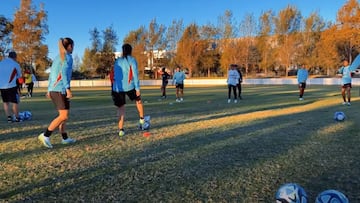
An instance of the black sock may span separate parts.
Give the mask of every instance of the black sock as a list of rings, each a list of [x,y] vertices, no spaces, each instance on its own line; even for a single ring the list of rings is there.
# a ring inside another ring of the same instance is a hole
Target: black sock
[[[140,117],[140,119],[145,119],[142,117]]]
[[[68,136],[66,132],[61,134],[63,139],[65,140],[69,137]]]
[[[121,127],[120,131],[124,131],[123,127],[122,129]]]
[[[53,131],[49,131],[47,128],[44,134],[45,137],[50,137]]]

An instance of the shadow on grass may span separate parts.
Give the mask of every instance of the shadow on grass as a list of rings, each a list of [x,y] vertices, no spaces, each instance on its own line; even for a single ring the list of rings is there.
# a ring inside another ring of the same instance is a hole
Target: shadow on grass
[[[34,201],[44,201],[48,200],[67,201],[85,200],[90,201],[138,201],[142,202],[165,201],[183,202],[204,201],[256,202],[258,201],[273,202],[273,197],[278,186],[288,180],[299,182],[307,188],[312,184],[302,173],[290,174],[284,178],[281,170],[287,167],[291,168],[305,161],[300,159],[312,156],[311,152],[304,157],[296,157],[288,163],[280,161],[278,157],[284,156],[294,148],[300,148],[308,142],[311,142],[315,129],[311,129],[305,134],[298,129],[310,127],[312,122],[316,122],[322,117],[311,111],[298,114],[279,116],[275,118],[258,120],[246,126],[237,126],[233,124],[225,131],[210,128],[205,130],[197,130],[185,135],[180,134],[175,137],[146,143],[141,147],[126,151],[100,155],[94,162],[94,166],[77,171],[70,171],[59,176],[45,179],[39,182],[13,188],[1,193],[0,197],[6,199],[18,194],[23,194]],[[77,145],[96,143],[100,140],[97,135],[85,139]],[[340,170],[331,165],[331,167],[317,168],[322,173],[333,169]],[[293,118],[309,118],[300,125]],[[308,174],[311,167],[304,162],[302,166]],[[323,122],[322,127],[331,126],[333,122]],[[332,107],[320,109],[318,111],[331,111]],[[129,137],[117,142],[124,142],[128,139],[134,138]],[[261,168],[268,163],[269,168]],[[36,189],[36,194],[30,192]]]

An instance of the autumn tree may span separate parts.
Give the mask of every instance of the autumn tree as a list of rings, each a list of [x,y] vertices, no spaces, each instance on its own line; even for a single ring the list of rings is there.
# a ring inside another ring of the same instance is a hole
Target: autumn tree
[[[144,26],[142,26],[137,29],[129,32],[129,34],[124,38],[123,42],[125,43],[129,43],[132,47],[133,49],[132,54],[136,59],[138,63],[138,65],[139,77],[144,78],[145,74],[145,69],[144,69],[147,65],[147,57],[145,53],[146,53],[146,38],[147,40],[146,30]]]
[[[277,38],[277,53],[278,63],[285,68],[285,76],[288,76],[288,72],[289,68],[292,64],[296,63],[295,58],[296,60],[296,52],[299,41],[298,35],[300,30],[301,15],[297,8],[289,5],[284,9],[279,11],[278,16],[275,16],[274,20],[275,24],[275,34]]]
[[[208,78],[209,77],[211,76],[211,71],[215,72],[219,71],[217,70],[220,65],[220,58],[219,49],[217,45],[217,38],[219,34],[219,30],[213,25],[209,23],[208,24],[201,27],[200,30],[200,36],[201,40],[198,45],[201,52],[201,54],[199,58],[199,72],[204,73],[202,74],[207,73]]]
[[[344,58],[348,58],[350,63],[352,60],[354,55],[358,54],[360,50],[360,3],[356,0],[348,0],[342,8],[341,7],[337,14],[336,24],[333,26],[336,26],[336,36],[337,46],[340,51],[341,56]]]
[[[13,25],[10,20],[4,17],[5,16],[0,16],[0,60],[1,60],[5,57],[7,52],[9,52],[9,50],[11,46],[11,39],[10,34],[11,34],[13,29]]]
[[[260,63],[259,61],[260,68],[264,70],[264,74],[267,75],[269,74],[268,71],[274,64],[274,51],[273,51],[275,43],[274,42],[273,32],[274,30],[274,25],[273,20],[274,16],[273,11],[270,10],[268,11],[263,12],[259,19],[259,27],[256,44],[257,50],[259,51],[260,55]]]
[[[97,65],[96,72],[101,78],[105,78],[105,76],[109,74],[111,69],[112,69],[115,59],[115,55],[116,47],[118,44],[118,38],[112,26],[108,26],[102,33],[103,33],[103,41],[101,50],[102,51],[97,54],[99,63]]]
[[[48,32],[47,19],[47,13],[45,12],[43,4],[40,5],[40,9],[41,10],[37,11],[35,6],[33,6],[31,0],[21,0],[20,8],[15,12],[13,23],[14,27],[13,31],[12,40],[14,50],[18,53],[18,60],[21,65],[27,67],[31,67],[38,71],[43,71],[49,66],[48,51],[48,46],[44,44],[45,36]]]
[[[326,24],[324,20],[317,14],[319,13],[313,12],[315,13],[311,13],[309,17],[305,18],[304,17],[303,24],[300,35],[300,39],[301,43],[299,45],[297,50],[298,54],[297,62],[301,63],[305,63],[309,65],[311,67],[320,65],[318,60],[318,56],[316,46],[320,40],[321,34],[325,29],[326,28]]]
[[[237,50],[236,49],[236,40],[238,31],[236,26],[236,22],[232,12],[230,10],[226,10],[224,14],[218,18],[218,24],[219,36],[220,40],[218,42],[219,49],[221,50],[221,54],[220,61],[222,72],[223,72],[227,73],[228,68],[230,64],[235,63]]]
[[[196,67],[198,63],[199,57],[201,53],[201,47],[199,43],[200,39],[199,28],[195,23],[193,23],[186,27],[182,36],[178,43],[177,50],[177,61],[182,67],[187,69],[189,72],[189,76],[192,76],[193,72],[193,70],[197,68]]]
[[[246,14],[240,24],[239,29],[239,33],[240,37],[244,43],[243,44],[245,49],[244,50],[243,55],[239,56],[241,60],[245,67],[245,74],[246,76],[249,72],[249,65],[252,64],[253,66],[258,63],[259,58],[254,55],[256,53],[254,47],[255,42],[254,41],[255,37],[257,33],[257,24],[255,18],[253,14]]]

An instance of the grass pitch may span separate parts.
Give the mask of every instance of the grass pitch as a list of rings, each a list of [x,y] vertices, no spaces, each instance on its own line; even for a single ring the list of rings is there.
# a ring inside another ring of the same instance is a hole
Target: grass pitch
[[[360,202],[360,150],[359,125],[360,117],[358,110],[360,106],[357,87],[352,89],[353,97],[352,106],[342,106],[339,86],[308,86],[305,92],[305,101],[298,101],[298,91],[296,86],[275,86],[243,86],[243,99],[236,104],[227,102],[227,90],[226,86],[200,87],[185,87],[184,103],[175,102],[173,86],[168,88],[168,99],[160,100],[160,87],[144,87],[142,91],[145,113],[151,116],[151,136],[145,137],[137,128],[138,115],[134,104],[129,101],[126,107],[125,137],[118,137],[116,112],[111,99],[109,88],[74,88],[70,117],[68,124],[69,135],[78,141],[72,145],[60,145],[61,137],[56,131],[51,138],[54,148],[46,149],[38,142],[37,137],[55,116],[56,112],[50,100],[45,99],[45,89],[35,89],[34,97],[21,99],[21,111],[29,110],[33,113],[33,120],[8,125],[2,109],[3,118],[0,125],[0,201],[7,202],[188,202],[242,202],[247,203],[274,202],[277,189],[284,183],[293,182],[300,184],[306,191],[309,197],[309,202],[314,202],[316,195],[327,189],[335,189],[345,193],[351,202]],[[345,122],[335,122],[332,117],[336,111],[343,111],[347,116]]]

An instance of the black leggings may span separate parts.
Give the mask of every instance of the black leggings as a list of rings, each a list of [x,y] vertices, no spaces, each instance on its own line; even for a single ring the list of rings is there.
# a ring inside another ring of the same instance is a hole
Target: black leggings
[[[237,99],[237,95],[236,92],[237,86],[235,85],[228,85],[228,99],[232,98],[231,97],[231,88],[233,91],[234,99]]]

